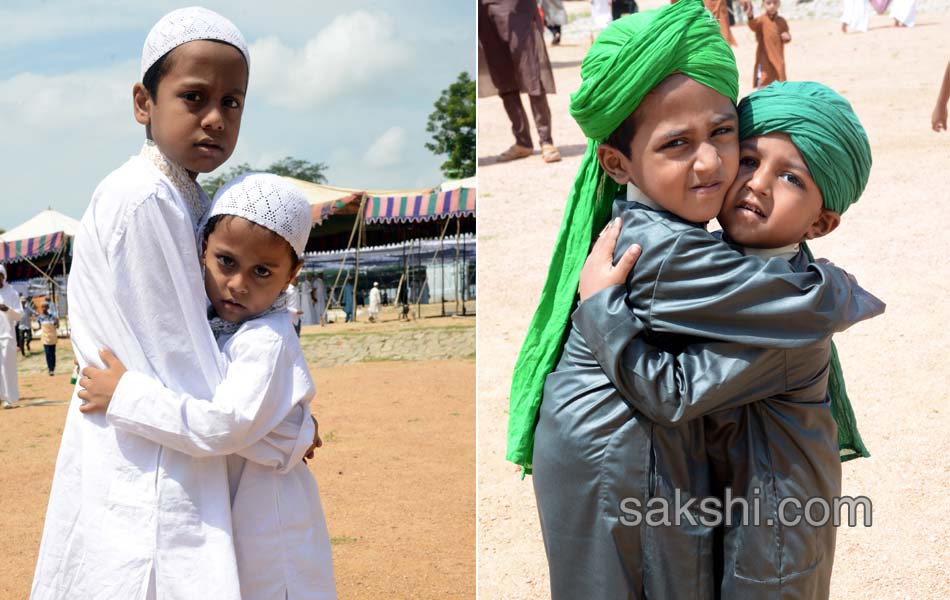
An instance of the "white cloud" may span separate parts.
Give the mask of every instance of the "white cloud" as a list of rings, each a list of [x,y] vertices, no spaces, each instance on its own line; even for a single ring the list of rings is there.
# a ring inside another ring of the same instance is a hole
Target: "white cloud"
[[[332,100],[374,88],[380,78],[411,63],[410,45],[400,37],[390,18],[386,14],[358,11],[336,17],[335,19],[300,48],[292,48],[285,45],[276,37],[263,37],[251,46],[251,89],[261,90],[267,102],[284,108],[305,109],[327,104]]]
[[[0,81],[0,128],[7,136],[17,131],[27,138],[50,134],[67,135],[74,130],[93,131],[100,135],[128,131],[130,127],[138,127],[132,116],[132,87],[136,80],[137,71],[135,62],[129,61],[108,68],[88,69],[57,75],[39,75],[27,72],[17,74],[8,79]],[[23,139],[17,135],[12,135],[12,139]]]
[[[140,27],[143,20],[142,15],[130,10],[128,3],[118,1],[99,0],[92,2],[79,3],[73,2],[58,2],[28,3],[15,9],[8,8],[0,9],[0,21],[3,25],[3,35],[0,35],[0,47],[10,47],[39,41],[65,39],[117,31],[131,27]],[[89,18],[92,13],[96,18]]]
[[[363,159],[367,166],[375,168],[395,166],[403,161],[407,137],[405,131],[400,127],[391,127],[373,142],[365,154]]]

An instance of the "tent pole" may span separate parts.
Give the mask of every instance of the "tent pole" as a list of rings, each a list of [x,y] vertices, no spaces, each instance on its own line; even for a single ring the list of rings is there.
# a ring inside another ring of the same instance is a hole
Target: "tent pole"
[[[362,243],[365,201],[366,202],[367,195],[362,195],[361,198],[359,210],[355,227],[357,234],[355,262],[355,268],[353,292],[353,312],[352,321],[357,322],[358,306],[357,298],[359,293],[358,291],[359,275],[360,251]]]
[[[459,257],[460,229],[460,225],[461,215],[456,218],[456,245],[455,268],[455,304],[456,302],[455,314],[459,315],[459,281],[460,277],[459,266],[460,268]],[[464,299],[462,305],[462,314],[465,315],[464,304]]]

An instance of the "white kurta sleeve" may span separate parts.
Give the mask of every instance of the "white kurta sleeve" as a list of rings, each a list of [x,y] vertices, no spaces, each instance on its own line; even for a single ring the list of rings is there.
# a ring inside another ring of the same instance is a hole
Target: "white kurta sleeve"
[[[23,313],[19,310],[20,304],[20,296],[8,282],[2,288],[4,293],[0,295],[0,299],[9,309],[2,314],[10,320],[14,327],[21,320]]]
[[[124,214],[107,243],[106,254],[114,284],[114,294],[120,313],[111,317],[122,319],[133,339],[121,340],[111,349],[128,368],[152,374],[172,389],[199,394],[209,393],[219,381],[224,370],[224,362],[208,325],[205,311],[206,301],[195,238],[195,231],[190,217],[168,191],[160,187],[153,193],[123,206]],[[94,350],[87,348],[85,354],[92,357],[92,362],[99,364]]]
[[[193,456],[207,456],[237,453],[261,441],[273,430],[278,440],[277,444],[264,442],[269,447],[286,448],[280,467],[287,465],[305,421],[299,420],[296,428],[283,423],[300,400],[295,393],[290,366],[284,363],[287,359],[280,336],[268,327],[247,325],[231,339],[229,351],[231,360],[224,378],[214,391],[213,398],[203,399],[168,389],[155,379],[130,370],[123,376],[114,394],[107,413],[107,421],[116,427]],[[248,457],[256,462],[263,451],[259,449]],[[289,444],[279,444],[279,438],[289,438]],[[273,458],[274,453],[262,453]]]

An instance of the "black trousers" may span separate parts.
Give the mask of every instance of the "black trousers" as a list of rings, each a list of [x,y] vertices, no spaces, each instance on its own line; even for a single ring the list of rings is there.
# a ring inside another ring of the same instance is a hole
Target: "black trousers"
[[[44,344],[44,348],[47,366],[49,371],[52,372],[55,370],[56,360],[56,345],[50,345]]]

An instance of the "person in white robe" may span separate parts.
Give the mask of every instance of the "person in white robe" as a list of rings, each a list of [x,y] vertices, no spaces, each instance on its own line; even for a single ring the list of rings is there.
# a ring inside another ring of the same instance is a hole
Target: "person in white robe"
[[[287,298],[287,311],[289,315],[289,320],[298,337],[299,337],[301,328],[301,318],[304,312],[301,310],[300,291],[296,284],[296,278],[288,284],[285,291]]]
[[[312,298],[312,293],[314,288],[313,283],[313,278],[311,274],[307,274],[299,284],[300,295],[303,313],[301,319],[304,326],[317,324],[318,320]]]
[[[381,295],[378,282],[374,282],[369,294],[369,301],[368,312],[370,321],[374,322],[378,321],[381,303]]]
[[[336,600],[330,541],[315,479],[302,460],[317,445],[309,405],[316,393],[301,347],[286,315],[289,291],[267,298],[270,308],[241,322],[212,318],[212,327],[228,363],[226,375],[210,399],[202,399],[170,389],[146,374],[126,369],[111,353],[103,354],[108,369],[85,368],[79,383],[88,391],[81,393],[90,402],[83,409],[92,412],[107,407],[107,422],[115,427],[196,457],[210,457],[238,453],[228,457],[234,538],[243,600]],[[310,228],[310,205],[299,190],[276,175],[249,173],[227,184],[218,195],[210,215],[236,215],[271,230],[285,239],[300,257]],[[288,276],[287,266],[274,265],[271,277]],[[207,266],[208,286],[214,283]]]
[[[7,273],[4,265],[0,264],[0,404],[4,409],[13,408],[15,403],[19,400],[17,362],[17,337],[16,330],[21,317],[21,300],[19,294],[7,280]]]
[[[240,600],[241,594],[231,527],[230,500],[225,457],[196,458],[108,425],[104,414],[81,414],[82,401],[74,391],[67,415],[51,488],[31,594],[31,600],[148,600],[162,598]],[[98,186],[76,232],[69,285],[73,349],[81,368],[101,362],[97,350],[108,346],[131,368],[156,378],[169,387],[199,397],[211,397],[226,367],[208,324],[198,255],[197,228],[211,201],[183,166],[171,161],[153,141],[147,140],[140,153],[107,176]],[[237,28],[224,17],[200,7],[169,12],[151,29],[143,50],[142,72],[178,46],[194,40],[220,40],[237,49],[249,66],[247,46]],[[223,150],[223,163],[234,146]],[[219,54],[206,58],[212,65]]]
[[[867,32],[870,18],[870,8],[867,0],[842,0],[842,6],[841,27],[843,32],[854,31],[863,32]]]
[[[894,21],[895,26],[902,27],[913,27],[916,22],[916,0],[891,0],[889,15]]]
[[[611,0],[591,0],[591,16],[594,26],[597,30],[602,30],[608,26],[613,20],[613,16],[611,8]]]
[[[322,273],[318,273],[314,282],[314,286],[311,293],[311,299],[313,303],[315,312],[317,316],[317,320],[323,327],[327,322],[326,312],[327,310],[327,292]]]

